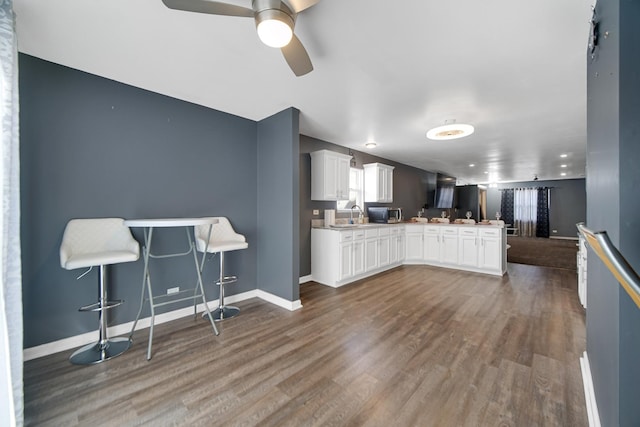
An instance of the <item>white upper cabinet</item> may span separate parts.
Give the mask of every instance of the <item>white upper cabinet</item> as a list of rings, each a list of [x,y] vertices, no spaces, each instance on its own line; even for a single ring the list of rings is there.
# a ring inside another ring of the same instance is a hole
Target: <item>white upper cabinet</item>
[[[379,163],[363,164],[364,172],[364,180],[365,202],[370,202],[389,203],[393,202],[393,166],[386,165]]]
[[[351,156],[326,150],[320,150],[311,153],[311,200],[317,200],[328,201],[345,200],[349,198],[349,175]]]

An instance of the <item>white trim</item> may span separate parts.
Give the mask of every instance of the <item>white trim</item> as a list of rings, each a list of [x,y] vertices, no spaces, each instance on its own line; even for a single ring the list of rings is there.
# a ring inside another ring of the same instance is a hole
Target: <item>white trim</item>
[[[94,342],[98,339],[98,330],[74,336],[32,347],[23,350],[23,360],[27,361],[63,351],[73,349]],[[243,293],[227,296],[224,302],[234,303],[253,298],[259,298],[265,301],[283,308],[293,311],[300,309],[302,305],[300,300],[290,301],[261,290],[252,290]],[[160,314],[155,316],[155,326],[185,317],[193,315],[193,306],[183,308]],[[112,337],[129,334],[133,325],[133,321],[117,325],[108,328],[108,336]],[[149,327],[152,319],[148,317],[139,320],[136,326],[136,330],[144,329]],[[216,307],[218,304],[218,299],[208,301],[210,307]],[[204,312],[204,305],[201,303],[197,305],[197,312]]]
[[[313,281],[313,279],[311,275],[306,275],[308,276],[303,276],[299,278],[299,284],[307,283],[308,282]]]
[[[555,236],[551,236],[548,238],[552,239],[565,240],[572,240],[577,241],[579,240],[578,237],[571,237]]]
[[[586,350],[580,360],[583,381],[589,426],[592,427],[601,427],[595,394],[588,357]]]
[[[299,299],[295,301],[290,301],[272,294],[266,292],[261,290],[257,290],[257,297],[263,300],[283,308],[293,311],[300,309],[302,306],[301,302]]]

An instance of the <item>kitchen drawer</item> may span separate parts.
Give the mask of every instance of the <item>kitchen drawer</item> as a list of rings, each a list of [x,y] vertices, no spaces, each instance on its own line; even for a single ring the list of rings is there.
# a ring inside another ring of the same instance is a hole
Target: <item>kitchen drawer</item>
[[[375,227],[377,228],[367,228],[365,231],[365,236],[367,239],[370,238],[378,237],[378,233],[381,228]]]
[[[424,226],[423,225],[415,224],[410,224],[412,225],[407,224],[406,226],[405,224],[405,229],[406,233],[411,234],[422,234],[424,230]]]
[[[359,229],[353,231],[353,239],[356,240],[360,240],[365,238],[365,230],[361,229]]]
[[[424,232],[428,234],[439,234],[440,232],[441,227],[439,226],[429,225],[424,227]]]
[[[442,234],[443,236],[450,235],[458,235],[458,228],[456,227],[441,227],[442,229]]]
[[[477,236],[478,234],[478,230],[474,228],[461,228],[459,231],[459,235],[462,236]]]
[[[499,237],[501,234],[502,229],[494,228],[490,228],[492,229],[484,229],[480,230],[480,236],[486,236]]]
[[[340,242],[351,241],[353,240],[353,231],[341,231],[339,240]]]
[[[377,235],[382,236],[389,236],[390,234],[390,227],[382,227],[378,229],[379,234]]]

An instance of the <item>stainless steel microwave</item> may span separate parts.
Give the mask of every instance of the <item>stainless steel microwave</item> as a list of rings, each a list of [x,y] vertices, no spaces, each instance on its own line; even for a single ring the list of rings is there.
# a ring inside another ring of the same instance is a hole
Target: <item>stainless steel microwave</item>
[[[369,223],[397,223],[401,222],[403,218],[402,213],[402,208],[384,207],[368,207],[367,210],[369,221]]]

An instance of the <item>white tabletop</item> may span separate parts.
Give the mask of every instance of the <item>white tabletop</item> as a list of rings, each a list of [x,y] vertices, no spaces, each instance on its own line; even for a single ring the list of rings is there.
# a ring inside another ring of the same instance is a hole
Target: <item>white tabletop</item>
[[[202,217],[200,218],[164,218],[142,219],[130,219],[124,221],[124,225],[130,227],[172,227],[189,226],[206,225],[218,223],[218,219],[211,217]]]

